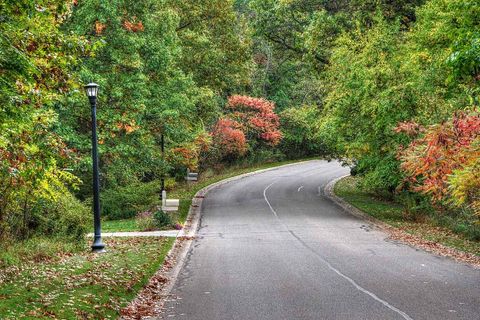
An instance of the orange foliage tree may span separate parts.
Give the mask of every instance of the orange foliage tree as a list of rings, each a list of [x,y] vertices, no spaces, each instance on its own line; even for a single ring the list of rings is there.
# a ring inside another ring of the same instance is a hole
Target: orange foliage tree
[[[264,143],[270,146],[275,146],[281,141],[282,135],[281,131],[279,129],[280,124],[278,115],[274,111],[275,107],[274,103],[264,99],[238,95],[234,95],[228,98],[227,107],[230,112],[228,116],[232,119],[240,123],[249,141],[255,140],[253,141]]]
[[[405,133],[411,136],[417,136],[407,148],[400,150],[399,155],[401,162],[401,167],[406,175],[406,180],[412,187],[414,191],[430,195],[435,203],[450,202],[457,204],[465,204],[473,208],[476,213],[480,215],[480,116],[477,110],[469,113],[465,112],[459,112],[446,122],[425,128],[413,122],[403,122],[397,126],[396,131]]]
[[[212,141],[217,151],[220,158],[233,158],[244,155],[247,150],[247,143],[245,135],[242,129],[242,125],[236,121],[232,120],[228,118],[220,118],[217,122],[213,129],[211,133],[212,137]]]
[[[243,156],[248,150],[261,146],[275,146],[281,141],[282,135],[279,129],[280,124],[278,115],[274,112],[275,104],[265,99],[239,95],[234,95],[229,97],[226,107],[226,115],[220,118],[215,125],[211,133],[214,146],[218,153],[216,156],[223,159]]]

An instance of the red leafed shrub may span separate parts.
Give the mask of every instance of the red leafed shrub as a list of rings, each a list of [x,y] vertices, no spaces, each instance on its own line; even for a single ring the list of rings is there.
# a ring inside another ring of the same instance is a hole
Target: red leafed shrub
[[[229,117],[242,124],[242,128],[249,140],[254,139],[266,143],[267,145],[274,146],[281,142],[282,134],[279,129],[280,124],[278,115],[274,111],[275,107],[274,103],[264,99],[238,95],[234,95],[228,98],[227,108],[231,110]]]
[[[408,135],[409,136],[414,137],[418,135],[419,133],[424,132],[424,128],[420,125],[417,123],[413,121],[407,121],[403,122],[400,122],[394,130],[395,132],[400,133],[404,133]]]
[[[433,125],[424,129],[413,123],[402,123],[396,128],[396,132],[403,132],[411,135],[415,132],[423,134],[411,142],[409,146],[398,153],[401,161],[401,166],[407,177],[406,181],[410,183],[414,191],[431,195],[432,199],[437,203],[448,199],[456,203],[465,203],[475,207],[479,197],[480,180],[477,163],[480,156],[480,115],[477,111],[469,113],[460,112],[444,123]],[[472,181],[472,177],[478,177],[477,183]],[[463,177],[470,177],[467,182]]]
[[[128,31],[136,32],[140,31],[144,31],[144,27],[142,22],[140,21],[136,22],[136,17],[132,17],[134,18],[130,21],[128,20],[124,20],[123,24],[124,28]]]
[[[247,143],[246,138],[244,132],[240,129],[242,128],[241,124],[235,121],[228,118],[220,118],[213,129],[212,134],[213,145],[217,148],[222,158],[227,157],[236,157],[244,155],[247,150]]]

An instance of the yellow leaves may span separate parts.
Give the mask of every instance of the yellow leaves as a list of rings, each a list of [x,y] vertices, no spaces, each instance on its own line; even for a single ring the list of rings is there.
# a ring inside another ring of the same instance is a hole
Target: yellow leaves
[[[461,169],[455,170],[451,176],[449,176],[449,190],[452,196],[452,199],[455,204],[460,205],[468,204],[473,210],[476,215],[480,217],[480,151],[479,149],[470,162]]]
[[[55,166],[53,166],[46,171],[45,175],[39,182],[39,186],[35,192],[38,197],[43,198],[50,200],[54,202],[58,201],[60,197],[69,192],[68,187],[72,187],[76,191],[81,183],[81,180],[73,174],[67,171],[59,169]]]
[[[95,23],[95,32],[97,35],[101,35],[105,29],[106,27],[106,25],[97,20]]]
[[[128,134],[132,133],[138,130],[140,127],[137,125],[136,124],[135,120],[131,120],[131,121],[127,123],[118,122],[114,125],[120,130],[123,130]]]

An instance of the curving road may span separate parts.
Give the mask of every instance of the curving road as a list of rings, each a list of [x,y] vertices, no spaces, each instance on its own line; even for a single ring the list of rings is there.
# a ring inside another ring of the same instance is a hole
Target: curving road
[[[173,299],[167,302],[164,318],[213,320],[248,319],[256,320],[271,319],[435,319],[480,319],[480,271],[445,258],[435,256],[386,239],[387,235],[373,227],[368,223],[345,212],[322,193],[324,186],[334,178],[347,174],[349,170],[334,162],[310,161],[292,166],[283,167],[228,183],[209,192],[203,202],[201,223],[197,236],[172,291]]]

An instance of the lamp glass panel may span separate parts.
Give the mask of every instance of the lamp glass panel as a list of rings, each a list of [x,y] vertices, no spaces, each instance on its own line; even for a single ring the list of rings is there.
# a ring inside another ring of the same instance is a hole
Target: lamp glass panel
[[[86,92],[88,97],[96,97],[98,93],[98,88],[99,86],[95,84],[90,84],[86,86]]]

